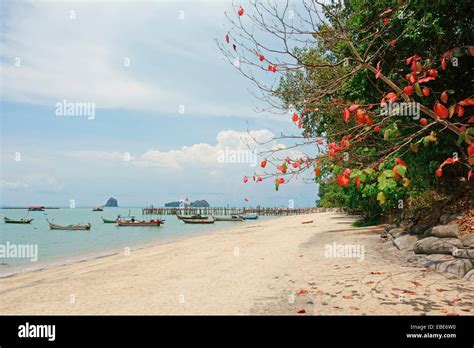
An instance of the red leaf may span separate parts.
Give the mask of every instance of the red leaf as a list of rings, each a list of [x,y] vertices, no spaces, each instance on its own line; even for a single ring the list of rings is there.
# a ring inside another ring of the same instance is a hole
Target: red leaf
[[[350,117],[350,113],[349,109],[345,108],[343,114],[343,118],[346,123],[348,122]]]
[[[292,117],[292,121],[295,122],[297,122],[299,119],[299,117],[295,112]]]
[[[417,82],[422,83],[428,82],[434,80],[436,79],[433,77],[426,77],[421,79]]]
[[[389,103],[394,103],[396,101],[397,97],[397,95],[395,93],[391,92],[389,93],[387,93],[385,97],[386,98],[391,102]]]
[[[474,104],[474,98],[468,98],[463,100],[459,102],[458,101],[458,105],[465,106],[473,106]]]
[[[389,44],[394,47],[396,46],[397,40],[395,39],[393,40],[391,40]]]
[[[229,43],[230,41],[229,34],[227,33],[225,37],[226,42]]]
[[[244,177],[243,180],[244,183],[247,183],[248,182],[248,178],[246,177]]]
[[[261,163],[261,167],[264,168],[266,167],[267,163],[266,159],[265,161],[264,159]]]
[[[472,145],[471,143],[468,147],[468,148],[467,152],[469,157],[472,157],[470,156],[474,155],[474,142]]]
[[[380,60],[377,64],[376,68],[377,72],[376,71],[375,77],[377,80],[380,76],[381,72],[381,62]]]
[[[435,78],[438,76],[438,71],[435,69],[429,69],[428,71],[428,75]]]
[[[434,107],[434,111],[438,117],[443,119],[449,117],[449,111],[446,107],[439,103],[436,103]]]
[[[244,12],[244,9],[241,7],[240,7],[237,13],[239,17],[240,16],[243,16]]]
[[[428,123],[427,119],[425,118],[421,118],[420,121],[421,125],[426,126]]]
[[[303,309],[297,311],[298,314],[303,314],[307,312]]]
[[[456,108],[456,110],[455,110],[458,116],[459,117],[460,117],[464,116],[464,110],[465,112],[464,108],[460,105],[457,105]]]
[[[349,111],[352,112],[358,109],[359,107],[359,105],[357,104],[353,104],[349,107]]]
[[[265,59],[266,58],[262,55],[260,55],[259,58],[260,61],[264,61]]]
[[[446,59],[447,58],[443,57],[441,62],[441,66],[442,70],[446,70]]]
[[[425,87],[422,89],[422,93],[425,97],[430,95],[430,91],[429,88]]]
[[[467,179],[469,182],[472,176],[472,170],[473,169],[469,170],[467,177]]]
[[[436,176],[438,177],[442,177],[442,170],[443,169],[439,168],[435,171]]]
[[[237,45],[233,44],[233,49],[236,50],[236,46]]]
[[[298,295],[302,296],[303,295],[307,295],[308,293],[308,291],[303,289],[302,289],[298,291],[297,294]]]
[[[448,291],[448,290],[441,288],[437,288],[436,291],[441,292]]]
[[[414,87],[411,85],[404,87],[404,93],[409,96],[411,96],[413,92]]]
[[[371,272],[370,273],[370,274],[375,275],[380,275],[383,273],[379,272],[373,272],[375,271]]]
[[[416,295],[416,292],[415,292],[411,290],[405,290],[402,292],[408,294],[412,295]]]
[[[395,158],[395,160],[396,164],[401,165],[407,168],[407,164],[401,159],[399,158]]]

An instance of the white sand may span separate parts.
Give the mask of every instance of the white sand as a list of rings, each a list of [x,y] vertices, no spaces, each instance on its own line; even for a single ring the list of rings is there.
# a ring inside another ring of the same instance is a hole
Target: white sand
[[[350,228],[353,218],[337,213],[316,214],[285,217],[269,221],[241,224],[235,223],[235,228],[168,244],[131,251],[130,255],[116,255],[18,275],[0,280],[0,314],[293,314],[303,309],[308,314],[451,314],[470,315],[474,313],[474,284],[444,273],[427,272],[424,268],[398,260],[400,255],[391,242],[382,243],[379,228]],[[325,258],[325,246],[334,242],[341,244],[360,244],[364,246],[365,257],[362,262],[352,258]],[[300,224],[308,220],[314,220],[313,224]]]

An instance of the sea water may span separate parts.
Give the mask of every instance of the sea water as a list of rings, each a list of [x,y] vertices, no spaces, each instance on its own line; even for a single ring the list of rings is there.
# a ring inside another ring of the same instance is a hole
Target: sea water
[[[23,255],[12,257],[8,254],[0,255],[0,278],[13,274],[25,271],[39,269],[49,266],[69,263],[91,258],[122,252],[149,245],[167,243],[216,231],[244,225],[270,219],[272,217],[259,217],[258,221],[250,220],[242,222],[216,222],[212,224],[186,224],[172,215],[150,217],[166,219],[164,224],[158,227],[118,227],[114,224],[103,223],[101,217],[112,220],[121,214],[123,217],[134,216],[137,220],[151,218],[142,216],[141,208],[106,208],[101,212],[93,212],[91,208],[62,208],[58,209],[48,209],[43,212],[29,212],[25,209],[1,209],[0,234],[0,245],[19,248],[23,246],[25,251],[37,249],[37,260],[31,255]],[[57,224],[66,225],[80,223],[91,223],[91,230],[66,231],[60,230],[50,230],[46,218]],[[4,224],[2,218],[6,216],[13,219],[19,219],[27,216],[34,219],[30,224]]]

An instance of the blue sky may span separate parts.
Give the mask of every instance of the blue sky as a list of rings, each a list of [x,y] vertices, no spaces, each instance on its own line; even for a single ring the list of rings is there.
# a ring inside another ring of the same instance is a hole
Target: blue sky
[[[317,187],[296,181],[275,192],[271,181],[242,184],[243,175],[252,176],[256,169],[248,164],[216,163],[216,152],[223,149],[244,149],[251,141],[246,132],[248,128],[257,139],[270,139],[274,134],[299,132],[288,116],[254,112],[262,104],[251,95],[252,85],[225,61],[214,40],[222,40],[227,30],[224,11],[234,11],[230,1],[189,2],[102,2],[2,2],[2,24],[0,41],[1,87],[1,188],[0,205],[22,205],[37,204],[67,206],[72,198],[79,207],[104,203],[110,195],[116,197],[122,206],[161,205],[168,201],[182,199],[206,199],[213,205],[243,205],[246,197],[249,205],[286,206],[291,199],[297,207],[314,204]],[[55,114],[55,104],[64,101],[93,103],[96,107],[94,120],[83,116],[64,117]],[[280,146],[285,142],[274,141],[267,146]]]

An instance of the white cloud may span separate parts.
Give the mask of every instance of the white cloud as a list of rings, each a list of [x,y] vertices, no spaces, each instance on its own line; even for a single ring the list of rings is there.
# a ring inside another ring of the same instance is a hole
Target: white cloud
[[[177,114],[180,105],[185,105],[185,115],[256,116],[252,111],[251,103],[239,103],[243,96],[250,98],[245,89],[246,81],[224,62],[213,40],[223,30],[219,24],[224,22],[224,11],[231,3],[208,2],[196,3],[191,2],[99,3],[68,3],[46,2],[18,4],[11,2],[6,5],[5,23],[1,43],[1,73],[3,82],[2,97],[5,100],[51,106],[58,101],[65,99],[77,102],[95,102],[97,108],[119,108]],[[184,11],[184,20],[179,19],[179,11]],[[124,67],[125,58],[130,60],[130,66]],[[237,81],[241,84],[238,92],[235,87]],[[21,66],[14,66],[19,58]],[[72,10],[76,19],[70,19]]]

